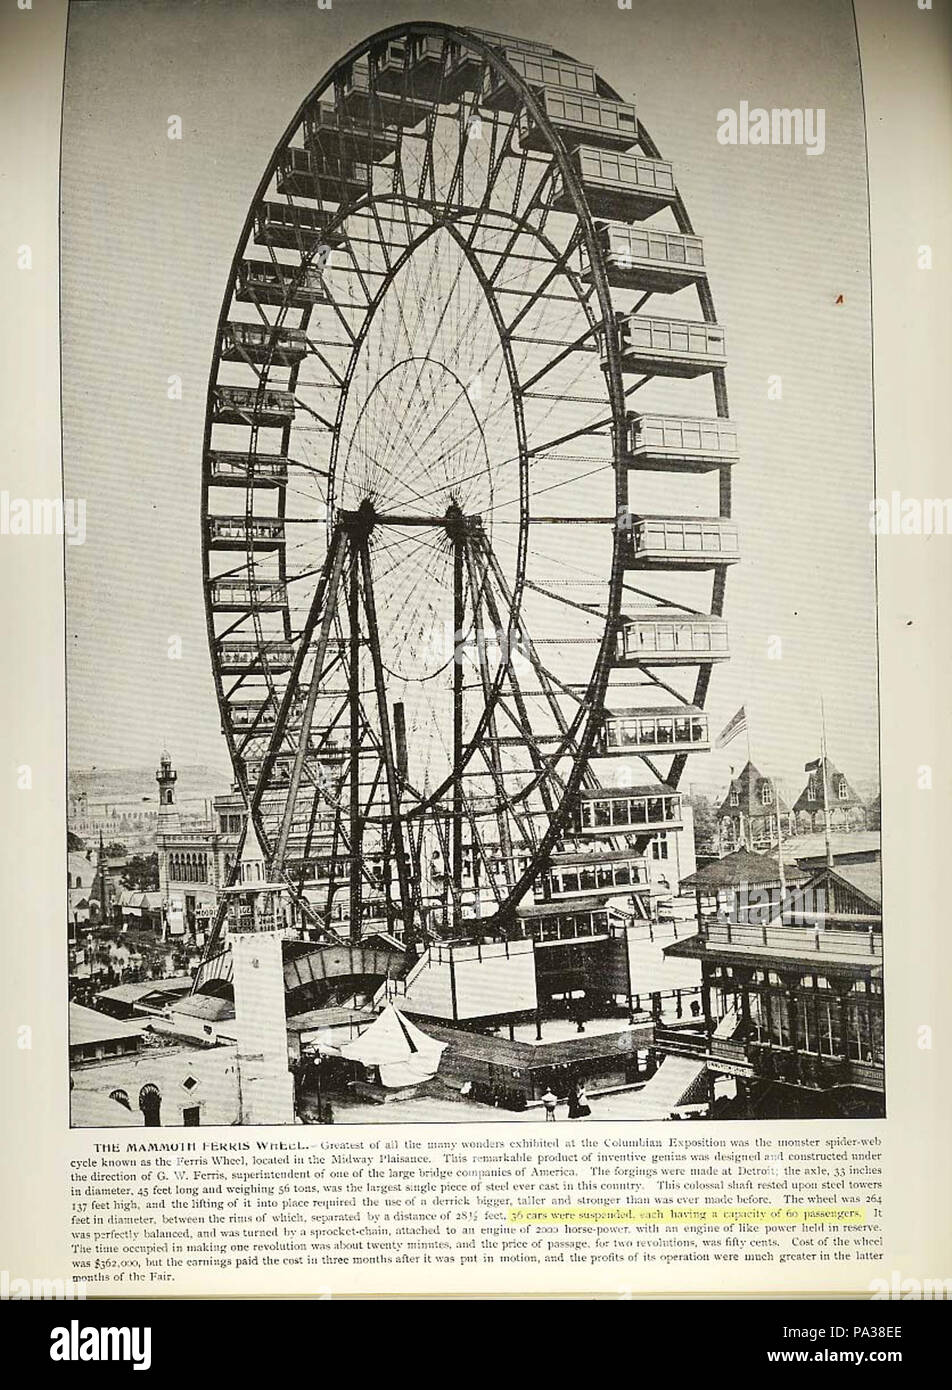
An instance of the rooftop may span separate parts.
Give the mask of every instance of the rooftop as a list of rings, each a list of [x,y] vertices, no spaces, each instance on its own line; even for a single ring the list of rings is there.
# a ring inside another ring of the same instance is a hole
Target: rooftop
[[[809,779],[794,805],[794,811],[822,811],[825,805],[830,811],[837,808],[844,809],[860,807],[864,804],[845,777],[827,756],[808,765],[804,770],[809,772]],[[820,775],[821,769],[827,792],[825,797]]]
[[[522,1026],[517,1031],[523,1035],[512,1042],[505,1036],[483,1034],[421,1018],[420,1024],[432,1038],[450,1045],[455,1052],[474,1061],[489,1063],[518,1071],[530,1067],[546,1067],[602,1057],[615,1057],[647,1045],[651,1038],[651,1026],[644,1024],[628,1025],[618,1018],[586,1020],[584,1034],[577,1034],[576,1025],[569,1020],[546,1020],[543,1029],[545,1035],[542,1041],[535,1040],[535,1024]]]
[[[181,976],[123,984],[99,992],[96,998],[134,1003],[151,994],[172,994],[184,992],[191,988],[192,981],[190,976]]]
[[[607,850],[593,844],[584,849],[556,851],[551,855],[552,867],[557,868],[580,866],[595,866],[599,864],[644,859],[644,855],[639,855],[635,849]]]
[[[229,1021],[235,1018],[235,1010],[233,1001],[225,997],[199,994],[193,994],[180,999],[175,1002],[171,1012],[176,1015],[183,1015],[200,1019],[209,1022]]]
[[[628,787],[612,787],[582,788],[579,793],[580,798],[584,800],[596,800],[622,798],[670,796],[678,795],[677,789],[664,783],[658,783],[647,785],[636,785]]]
[[[754,886],[780,885],[780,869],[778,860],[774,856],[741,849],[712,862],[699,869],[682,881],[682,890],[698,889],[711,892],[721,888],[733,887],[743,884]],[[785,867],[784,879],[787,884],[803,881],[808,877],[803,871],[791,864]],[[784,851],[785,862],[790,857],[785,844]]]
[[[141,1023],[117,1020],[71,1001],[69,1008],[69,1046],[83,1046],[135,1036],[141,1036],[145,1026]]]
[[[881,851],[881,835],[879,830],[857,830],[850,832],[831,832],[830,841],[837,868],[842,860],[859,858],[878,859]],[[783,844],[785,859],[803,862],[813,860],[825,863],[826,849],[824,833],[811,833],[785,838]]]
[[[158,911],[162,905],[162,894],[158,891],[145,891],[137,889],[122,888],[114,900],[114,906],[129,908],[145,908],[151,911]]]
[[[786,966],[826,972],[833,966],[846,973],[863,975],[882,974],[882,933],[862,930],[822,930],[804,927],[756,926],[732,923],[710,923],[705,932],[665,947],[665,955],[712,960],[736,960],[768,967],[775,965],[782,970]]]
[[[301,1033],[321,1029],[345,1026],[345,1025],[368,1026],[374,1021],[375,1015],[371,1009],[353,1009],[346,1007],[331,1007],[314,1009],[293,1016],[288,1019],[287,1025],[289,1033]]]
[[[758,818],[775,814],[778,808],[784,815],[790,809],[777,789],[776,779],[766,776],[749,760],[740,773],[732,779],[729,789],[717,812],[719,817],[734,815],[739,813]],[[766,785],[772,789],[772,799],[765,803],[763,799],[763,790]],[[735,792],[737,797],[736,802],[731,799]]]
[[[878,860],[871,862],[847,863],[836,863],[831,872],[875,903],[882,905],[882,886],[881,865]]]
[[[604,909],[612,895],[608,893],[574,897],[546,903],[532,903],[520,906],[516,909],[518,917],[532,919],[556,915],[564,915],[570,912],[589,912]]]

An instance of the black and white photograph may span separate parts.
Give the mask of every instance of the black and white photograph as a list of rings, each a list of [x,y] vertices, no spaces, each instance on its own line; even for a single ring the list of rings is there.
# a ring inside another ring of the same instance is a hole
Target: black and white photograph
[[[66,789],[69,1121],[72,1128],[510,1124],[676,1123],[863,1120],[886,1117],[876,538],[918,524],[897,494],[877,496],[866,111],[853,6],[843,0],[579,0],[575,3],[97,0],[68,9],[59,200],[67,702]],[[36,515],[7,492],[0,521],[12,534]]]

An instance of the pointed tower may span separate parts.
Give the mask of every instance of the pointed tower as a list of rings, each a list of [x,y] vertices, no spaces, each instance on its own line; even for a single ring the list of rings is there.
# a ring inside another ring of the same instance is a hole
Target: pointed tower
[[[846,778],[827,756],[823,755],[805,765],[808,780],[793,808],[802,829],[808,832],[847,830],[864,827],[866,822],[865,805]]]
[[[155,774],[159,789],[159,808],[156,827],[156,844],[159,872],[159,890],[163,907],[163,941],[169,930],[180,936],[185,930],[184,909],[181,903],[176,907],[173,921],[173,906],[169,900],[170,870],[169,860],[170,850],[168,838],[181,830],[178,808],[175,803],[175,784],[178,776],[172,766],[170,754],[164,749],[160,758],[160,765]]]
[[[752,762],[748,761],[739,775],[732,778],[728,793],[718,809],[718,837],[722,856],[737,849],[760,850],[768,849],[776,844],[778,818],[784,822],[788,834],[790,826],[790,809],[780,793],[774,778],[764,776]]]
[[[180,828],[179,814],[175,802],[175,784],[177,780],[177,773],[172,766],[170,755],[167,750],[161,753],[160,766],[155,775],[159,788],[159,809],[157,831],[159,835],[177,832]]]
[[[97,880],[99,892],[100,910],[100,920],[104,925],[108,920],[108,891],[106,873],[106,863],[104,849],[103,834],[100,830],[97,866]]]
[[[238,1068],[241,1123],[264,1125],[294,1124],[294,1087],[289,1065],[282,942],[288,931],[288,885],[267,880],[266,863],[250,814],[247,816],[236,882],[225,890],[225,919],[232,955],[235,1013],[238,1038]]]

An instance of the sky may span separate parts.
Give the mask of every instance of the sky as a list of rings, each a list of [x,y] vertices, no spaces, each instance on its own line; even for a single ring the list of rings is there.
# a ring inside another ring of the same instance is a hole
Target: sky
[[[204,4],[89,0],[71,8],[67,58],[62,180],[63,412],[66,495],[87,500],[87,544],[67,549],[70,766],[148,766],[165,745],[178,763],[206,764],[229,777],[207,649],[201,579],[200,483],[205,393],[222,293],[245,213],[268,158],[296,108],[335,60],[364,35],[400,19],[435,18],[543,39],[592,65],[627,99],[636,96],[640,116],[665,158],[673,160],[679,187],[704,247],[718,319],[727,329],[730,412],[741,428],[742,461],[733,477],[744,559],[729,575],[726,606],[733,660],[715,669],[707,705],[715,731],[746,705],[754,760],[795,795],[819,740],[819,694],[824,696],[830,756],[855,783],[876,782],[878,770],[875,580],[868,505],[874,496],[868,231],[861,91],[851,6],[838,0],[635,0],[631,12],[608,2],[375,3],[338,0],[326,11],[307,0]],[[720,109],[753,106],[825,109],[826,151],[810,158],[802,147],[726,146],[715,139]],[[723,751],[692,760],[684,784],[717,790],[747,757],[742,738]],[[183,140],[167,139],[168,116],[181,116]],[[768,376],[781,376],[783,400],[768,400]],[[171,374],[182,378],[182,400],[166,397]],[[182,660],[168,658],[171,637],[181,638]],[[777,636],[783,655],[767,655]]]

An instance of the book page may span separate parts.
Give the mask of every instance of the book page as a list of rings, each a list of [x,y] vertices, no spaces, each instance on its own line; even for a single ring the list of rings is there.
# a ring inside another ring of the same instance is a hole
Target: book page
[[[947,1297],[949,1197],[938,1161],[948,1139],[947,940],[939,919],[949,743],[942,705],[950,649],[934,617],[950,579],[942,388],[948,365],[948,12],[897,0],[628,4],[178,3],[107,0],[4,12],[11,204],[4,214],[6,453],[0,482],[6,918],[2,978],[8,1130],[0,1234],[5,1298],[59,1280],[67,1297],[446,1295]]]

